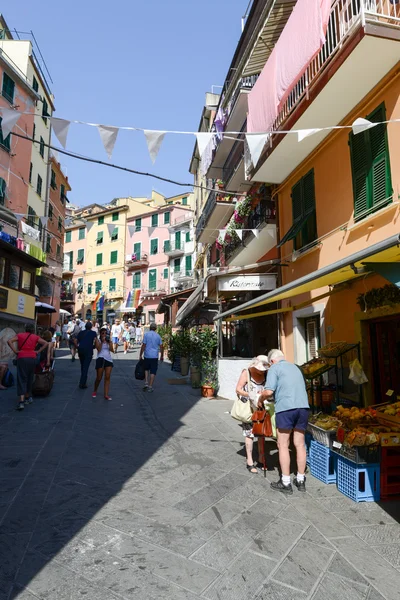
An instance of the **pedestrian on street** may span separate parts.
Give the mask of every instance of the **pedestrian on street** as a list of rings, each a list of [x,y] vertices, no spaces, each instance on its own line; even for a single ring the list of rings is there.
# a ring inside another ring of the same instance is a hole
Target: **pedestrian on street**
[[[81,365],[81,374],[79,386],[82,389],[87,388],[87,378],[90,365],[93,356],[93,352],[95,341],[97,338],[97,334],[92,329],[92,323],[88,322],[85,327],[85,331],[80,331],[75,341]]]
[[[63,341],[68,342],[68,336],[69,338],[68,329],[68,324],[69,323],[65,322],[62,327],[62,337]]]
[[[136,343],[140,345],[142,342],[142,330],[141,325],[138,321],[136,328]]]
[[[72,322],[72,326],[70,327],[69,340],[69,345],[72,357],[72,362],[74,362],[77,348],[77,344],[76,343],[77,337],[81,330],[80,323],[79,325],[79,320],[73,321]]]
[[[117,319],[113,325],[111,331],[112,341],[114,348],[114,353],[117,353],[119,341],[121,340],[123,331],[123,328],[121,324],[119,319]]]
[[[59,349],[61,340],[61,326],[59,321],[56,322],[55,333],[56,338],[55,341],[55,345],[57,349]]]
[[[160,352],[160,360],[163,361],[163,345],[161,337],[156,331],[157,327],[156,323],[150,323],[150,331],[145,334],[140,351],[140,359],[141,361],[144,355],[145,381],[145,385],[143,389],[144,391],[153,392],[153,385],[158,368],[158,358]]]
[[[287,494],[293,493],[290,477],[290,454],[289,450],[290,438],[293,431],[293,442],[296,450],[297,466],[297,473],[293,482],[300,492],[306,492],[305,479],[306,459],[305,436],[309,415],[309,406],[304,377],[299,367],[285,360],[285,356],[280,350],[274,349],[269,352],[268,359],[270,366],[267,377],[266,389],[260,396],[259,402],[261,407],[264,400],[271,400],[274,396],[277,433],[277,439],[281,472],[280,481],[271,483],[271,489]]]
[[[95,366],[97,374],[92,395],[93,399],[97,397],[97,391],[102,379],[104,372],[104,398],[109,401],[113,399],[109,395],[109,390],[111,373],[113,366],[113,362],[111,354],[113,350],[113,345],[109,335],[108,336],[106,328],[102,328],[100,331],[100,339],[95,339],[95,345],[98,352]]]
[[[17,410],[24,410],[24,403],[30,404],[33,402],[32,395],[32,388],[37,357],[48,345],[46,341],[34,333],[34,324],[27,324],[25,327],[25,333],[19,333],[7,341],[8,345],[17,356],[17,394],[19,398]],[[38,343],[40,344],[37,350],[35,349]],[[17,342],[17,351],[14,345]]]
[[[130,336],[129,327],[128,323],[125,323],[125,324],[122,336],[123,336],[124,348],[124,354],[127,354],[130,344]]]
[[[136,329],[133,323],[131,321],[128,328],[130,336],[130,342],[129,347],[132,349],[134,349],[135,338],[136,334]]]

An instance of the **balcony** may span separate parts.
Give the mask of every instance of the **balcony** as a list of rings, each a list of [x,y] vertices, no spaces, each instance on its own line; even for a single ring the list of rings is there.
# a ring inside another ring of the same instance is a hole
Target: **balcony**
[[[155,282],[154,286],[150,286],[142,289],[141,296],[144,299],[149,299],[156,298],[161,296],[165,296],[167,293],[166,285],[165,281],[160,281],[162,282],[156,283]]]
[[[222,178],[225,183],[225,190],[234,192],[245,190],[250,188],[252,184],[246,181],[244,166],[244,144],[242,139],[236,142],[231,151],[223,168],[222,174]]]
[[[175,242],[167,241],[163,243],[165,244],[163,249],[165,254],[170,257],[178,257],[183,255],[185,251],[184,249],[185,247],[185,242],[181,241],[182,242]]]
[[[244,226],[243,237],[242,241],[236,238],[224,248],[225,264],[231,266],[240,266],[244,264],[253,264],[270,251],[276,244],[276,211],[275,202],[271,200],[269,196],[264,196],[259,203],[245,221]],[[252,232],[251,229],[257,229],[258,233],[257,239]]]
[[[181,270],[179,271],[174,271],[172,276],[173,276],[174,281],[178,283],[182,283],[192,281],[194,278],[194,271],[192,270]]]
[[[219,194],[217,190],[211,191],[205,204],[200,218],[196,226],[196,241],[204,244],[213,243],[217,237],[220,229],[224,227],[234,212],[234,208],[233,197]]]
[[[322,128],[341,124],[347,115],[361,102],[398,62],[400,54],[400,3],[389,0],[336,0],[332,6],[325,44],[296,85],[280,111],[272,129],[277,130]],[[252,165],[247,151],[245,157],[245,168],[247,176],[257,181],[266,181],[277,184],[282,183],[299,164],[331,133],[328,129],[310,136],[299,143],[296,135],[284,135],[272,136],[271,145],[267,144],[258,165]]]
[[[190,213],[186,213],[174,219],[173,223],[170,224],[169,227],[170,230],[177,228],[182,227],[186,224],[190,225],[190,223],[193,219],[193,214],[192,212]]]
[[[143,268],[147,268],[149,265],[148,255],[144,253],[142,254],[134,254],[126,256],[125,266],[128,271],[130,271]]]

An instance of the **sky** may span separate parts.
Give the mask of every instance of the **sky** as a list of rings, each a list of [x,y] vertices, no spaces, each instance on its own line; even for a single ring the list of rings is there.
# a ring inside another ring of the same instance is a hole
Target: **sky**
[[[213,86],[222,86],[241,33],[241,21],[250,0],[115,0],[110,3],[103,0],[75,0],[47,3],[45,7],[29,0],[5,4],[3,13],[10,30],[33,31],[53,80],[52,88],[56,109],[54,116],[108,125],[141,127],[147,129],[197,131],[206,94]],[[107,203],[116,197],[149,196],[153,188],[168,197],[189,190],[150,178],[125,173],[99,165],[93,165],[60,155],[62,164],[67,173],[72,189],[68,197],[73,204]],[[150,160],[144,136],[141,132],[120,131],[112,157],[113,163],[163,176],[185,183],[191,183],[193,178],[188,169],[195,142],[194,136],[167,134],[154,166]],[[72,123],[68,134],[67,150],[104,161],[108,160],[97,129]],[[217,94],[221,88],[213,88]]]

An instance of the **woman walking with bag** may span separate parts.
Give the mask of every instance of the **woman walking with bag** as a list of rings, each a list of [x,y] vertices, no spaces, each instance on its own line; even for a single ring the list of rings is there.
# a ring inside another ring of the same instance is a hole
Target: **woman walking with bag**
[[[93,399],[97,397],[97,391],[102,379],[104,372],[104,397],[107,401],[112,399],[109,395],[109,390],[111,373],[113,366],[113,362],[111,354],[113,350],[113,344],[107,332],[107,328],[102,328],[100,331],[100,340],[96,338],[95,342],[98,353],[95,366],[97,374],[92,395]]]
[[[32,388],[36,364],[37,355],[41,353],[47,347],[48,343],[40,337],[34,334],[34,324],[27,324],[25,327],[25,333],[20,333],[16,335],[7,342],[8,345],[17,356],[16,362],[17,368],[17,392],[19,399],[17,410],[24,410],[24,402],[30,404],[33,402],[32,395]],[[40,345],[38,350],[34,350],[39,342]],[[17,342],[17,351],[14,345]]]
[[[252,360],[248,368],[243,370],[237,383],[236,392],[239,399],[245,402],[250,401],[251,412],[258,410],[258,397],[265,388],[266,382],[266,375],[268,367],[268,358],[262,354]],[[253,474],[257,474],[258,470],[253,459],[253,449],[254,441],[253,426],[252,422],[243,422],[242,426],[245,439],[246,457],[246,466],[248,471]]]

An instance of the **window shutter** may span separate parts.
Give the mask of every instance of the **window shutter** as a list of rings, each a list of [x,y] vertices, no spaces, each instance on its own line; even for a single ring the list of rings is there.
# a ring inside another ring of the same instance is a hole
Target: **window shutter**
[[[307,350],[307,359],[310,360],[317,357],[319,345],[318,342],[318,328],[319,330],[317,319],[306,319],[306,328]]]
[[[157,254],[158,250],[158,241],[156,238],[155,240],[151,240],[150,245],[150,251],[152,255],[155,254]]]
[[[101,266],[102,264],[102,253],[98,253],[100,254],[97,254],[96,259],[96,266]]]
[[[314,174],[314,169],[309,172],[302,178],[303,188],[302,192],[303,194],[303,214],[308,215],[315,211],[315,197]]]
[[[77,261],[82,261],[83,263],[84,257],[84,249],[80,249],[78,250]]]
[[[140,259],[141,249],[141,243],[135,243],[134,246],[133,252],[136,256],[137,261],[138,260]]]
[[[5,205],[6,191],[6,181],[2,178],[0,178],[0,203],[1,205]]]
[[[350,147],[353,182],[354,208],[354,214],[355,218],[359,217],[363,213],[368,210],[369,206],[368,199],[370,195],[368,176],[369,151],[368,144],[368,132],[362,132],[356,135],[350,133]]]
[[[368,130],[370,145],[372,165],[371,167],[372,181],[372,206],[382,203],[392,195],[390,172],[389,157],[386,135],[386,124],[380,124]],[[386,120],[385,106],[381,106],[368,117],[372,122],[381,122]]]
[[[72,271],[73,271],[73,251],[71,251],[69,255],[69,270]]]
[[[190,236],[190,232],[186,232],[185,240],[188,244],[191,241]]]
[[[166,240],[164,243],[164,252],[169,252],[171,249],[171,244],[169,240]]]
[[[175,233],[175,249],[180,249],[181,247],[181,232],[179,231]]]
[[[142,273],[138,272],[134,274],[133,283],[133,287],[136,289],[141,287],[141,274]]]
[[[185,269],[187,275],[192,269],[192,255],[187,255],[185,258]]]
[[[175,273],[180,272],[180,268],[181,264],[180,258],[178,258],[174,260],[174,271]]]
[[[168,279],[168,268],[164,268],[164,279]]]
[[[110,254],[110,264],[116,264],[118,261],[118,251],[112,251]]]
[[[302,197],[303,199],[302,188],[302,180],[301,180],[295,184],[292,189],[292,203],[293,223],[294,223],[303,216],[303,202]]]
[[[151,290],[155,290],[156,288],[156,271],[155,269],[151,269],[150,271],[149,269],[149,289]]]

